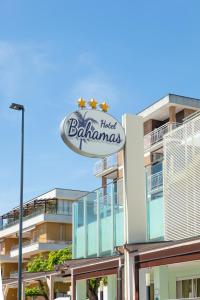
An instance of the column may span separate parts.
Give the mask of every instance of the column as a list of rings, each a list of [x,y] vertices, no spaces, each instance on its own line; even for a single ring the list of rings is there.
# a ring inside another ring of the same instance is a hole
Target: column
[[[147,278],[149,274],[150,276],[149,272],[149,269],[140,269],[139,272],[139,299],[148,300],[146,299],[150,300],[148,296],[149,293],[148,289],[150,285],[151,284],[147,284]]]
[[[47,284],[49,291],[49,300],[54,300],[54,284],[53,277],[51,276],[47,276],[46,281],[47,279]]]
[[[77,280],[76,283],[76,299],[72,299],[75,300],[86,300],[87,298],[87,291],[86,280]]]
[[[126,135],[126,143],[124,151],[124,179],[123,177],[124,191],[123,201],[124,205],[124,244],[129,243],[146,242],[146,208],[145,189],[144,154],[143,122],[143,118],[132,115],[124,115],[122,120]],[[133,254],[129,254],[128,251],[125,251],[125,285],[124,289],[125,293],[125,300],[135,300],[135,284],[134,263],[134,259]]]
[[[176,107],[174,106],[170,106],[169,109],[169,122],[171,123],[175,123],[176,121]]]
[[[127,243],[146,242],[146,210],[145,189],[144,154],[143,125],[143,119],[140,117],[132,115],[123,115],[123,125],[125,130],[126,136],[126,142],[124,154],[124,215],[125,213],[124,222],[124,242]]]
[[[164,300],[169,299],[169,288],[168,290],[169,283],[168,268],[169,267],[165,266],[154,267],[154,299],[157,300]]]
[[[25,298],[25,282],[23,280],[22,285],[22,300],[25,300],[26,296]]]
[[[106,278],[108,279],[107,290],[107,299],[110,300],[116,300],[117,298],[117,276],[115,275],[110,275]]]
[[[107,181],[106,176],[102,176],[102,187],[105,188],[107,184]]]

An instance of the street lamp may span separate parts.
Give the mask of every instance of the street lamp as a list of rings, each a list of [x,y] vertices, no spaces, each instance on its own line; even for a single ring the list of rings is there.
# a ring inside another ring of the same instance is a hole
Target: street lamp
[[[24,110],[24,106],[20,104],[12,103],[10,106],[11,109],[17,110],[22,112],[21,127],[21,157],[20,176],[20,203],[19,222],[19,246],[18,265],[18,300],[21,300],[22,298],[22,239],[23,219],[23,191],[24,163]]]

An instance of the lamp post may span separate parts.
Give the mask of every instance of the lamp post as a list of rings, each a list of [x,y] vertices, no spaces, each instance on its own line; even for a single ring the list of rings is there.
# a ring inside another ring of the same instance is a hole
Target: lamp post
[[[23,219],[23,191],[24,163],[24,110],[24,106],[20,104],[12,103],[10,106],[11,109],[17,110],[22,112],[21,127],[21,156],[20,175],[20,200],[19,219],[19,246],[18,265],[18,300],[22,300],[22,239]]]

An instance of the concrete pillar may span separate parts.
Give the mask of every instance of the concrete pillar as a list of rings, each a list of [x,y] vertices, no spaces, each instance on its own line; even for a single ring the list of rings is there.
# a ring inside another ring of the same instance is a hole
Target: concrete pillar
[[[23,280],[22,285],[22,300],[25,300],[26,296],[25,298],[25,282]]]
[[[145,191],[144,156],[143,124],[143,119],[140,117],[132,115],[123,115],[123,126],[125,130],[126,136],[126,142],[124,154],[124,178],[123,182],[124,186],[124,211],[125,215],[124,220],[124,242],[127,243],[146,242],[146,210]]]
[[[3,292],[4,300],[7,300],[7,297],[9,289],[9,285],[5,284],[3,286]],[[1,294],[0,296],[1,297]],[[2,298],[0,298],[0,299],[1,299]]]
[[[175,123],[176,121],[176,107],[174,106],[169,106],[169,122],[171,123]]]
[[[47,276],[46,281],[47,279],[47,284],[49,292],[49,300],[54,300],[54,281],[52,276]]]
[[[148,299],[147,290],[147,283],[146,285],[147,278],[148,273],[149,275],[149,270],[147,269],[140,269],[139,272],[139,299],[145,300]]]
[[[86,300],[87,298],[87,287],[86,280],[77,280],[76,283],[76,299],[72,299],[75,300]]]
[[[117,276],[115,275],[110,275],[106,278],[108,278],[107,293],[107,299],[112,300],[117,300]]]
[[[102,179],[102,187],[105,188],[107,184],[107,180],[106,176],[102,176],[101,181]]]
[[[124,115],[122,121],[126,136],[126,143],[124,151],[124,176],[123,180],[124,190],[124,195],[123,199],[124,207],[124,244],[129,243],[146,242],[146,211],[145,188],[144,156],[143,122],[143,118],[132,115]],[[135,299],[134,272],[134,260],[133,255],[131,255],[125,250],[125,285],[124,289],[125,293],[125,300],[131,300]]]
[[[169,283],[168,268],[169,267],[165,266],[154,267],[154,299],[157,300],[164,300],[169,299],[169,287],[168,289]]]

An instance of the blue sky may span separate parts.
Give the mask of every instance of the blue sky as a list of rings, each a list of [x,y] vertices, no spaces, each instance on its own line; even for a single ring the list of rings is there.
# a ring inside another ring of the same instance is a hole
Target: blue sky
[[[200,98],[200,20],[199,16],[200,4],[199,0],[137,1],[84,1],[48,0],[38,1],[0,0],[0,133],[1,137],[0,158],[0,214],[19,204],[19,147],[20,113],[9,110],[9,104],[14,101],[24,104],[26,109],[25,148],[25,181],[24,192],[25,200],[52,188],[57,187],[90,190],[99,186],[100,182],[93,177],[92,172],[94,160],[79,156],[67,148],[62,141],[59,134],[59,125],[62,118],[76,108],[76,99],[82,97],[86,99],[95,98],[100,102],[106,100],[110,106],[110,113],[119,119],[124,112],[135,113],[169,92]]]

